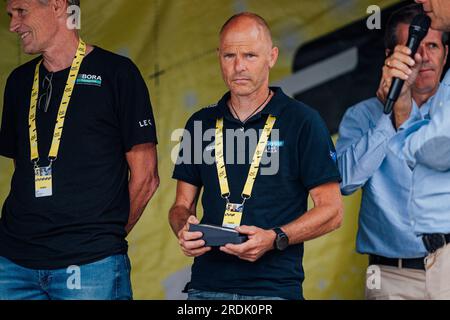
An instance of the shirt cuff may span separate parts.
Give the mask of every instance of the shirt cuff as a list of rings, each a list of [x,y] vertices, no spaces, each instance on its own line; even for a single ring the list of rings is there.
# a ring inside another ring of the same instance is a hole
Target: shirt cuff
[[[425,124],[429,123],[429,120],[420,120],[418,121],[412,122],[408,125],[406,129],[398,132],[389,142],[388,147],[397,157],[403,160],[413,159],[414,155],[406,155],[404,151],[405,143],[409,135],[419,130]],[[409,163],[410,167],[413,163]]]
[[[394,129],[393,124],[391,119],[391,115],[389,115],[383,114],[379,120],[378,121],[375,128],[376,131],[381,132],[388,138],[392,137],[396,134],[396,130]]]
[[[201,182],[196,179],[193,178],[175,171],[172,176],[172,179],[185,182],[194,186],[200,188],[203,186]]]

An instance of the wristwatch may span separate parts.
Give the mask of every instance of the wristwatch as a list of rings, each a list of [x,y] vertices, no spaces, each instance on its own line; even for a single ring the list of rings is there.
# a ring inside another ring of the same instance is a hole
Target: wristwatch
[[[285,234],[281,228],[275,228],[272,230],[276,233],[276,237],[274,243],[274,248],[279,251],[284,251],[289,245],[289,239],[287,235]]]

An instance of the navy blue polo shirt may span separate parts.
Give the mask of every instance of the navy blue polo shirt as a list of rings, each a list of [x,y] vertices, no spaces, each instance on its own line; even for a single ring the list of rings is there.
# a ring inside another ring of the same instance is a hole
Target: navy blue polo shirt
[[[310,190],[327,182],[340,182],[340,176],[336,163],[335,150],[328,130],[318,113],[304,104],[286,96],[280,88],[272,88],[274,96],[265,108],[244,124],[232,116],[227,106],[231,94],[227,94],[215,105],[198,111],[188,120],[180,149],[179,157],[172,178],[183,181],[203,189],[202,203],[203,209],[202,223],[218,225],[222,225],[226,202],[221,196],[220,187],[215,163],[210,159],[214,157],[214,132],[217,118],[224,118],[224,148],[226,168],[231,195],[230,201],[234,203],[242,203],[241,196],[258,139],[269,115],[274,115],[277,119],[261,162],[261,167],[254,185],[252,196],[245,204],[244,211],[241,224],[268,229],[285,225],[295,220],[307,211],[307,201]],[[200,290],[232,293],[255,296],[281,297],[287,299],[303,299],[302,285],[304,274],[302,264],[303,244],[289,246],[283,253],[273,250],[267,253],[255,263],[248,262],[214,249],[206,254],[195,259],[192,269],[192,277],[189,288]],[[255,131],[257,136],[252,142]]]

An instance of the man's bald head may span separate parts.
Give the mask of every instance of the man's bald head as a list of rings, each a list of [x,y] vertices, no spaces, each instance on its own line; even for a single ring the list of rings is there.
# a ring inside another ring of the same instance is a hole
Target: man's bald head
[[[223,26],[220,33],[220,44],[218,51],[223,77],[226,84],[233,96],[250,96],[252,95],[260,97],[264,100],[267,96],[269,81],[269,74],[271,69],[276,63],[278,56],[278,48],[273,46],[270,30],[265,20],[256,14],[244,12],[236,15],[230,18]]]
[[[240,28],[244,26],[256,25],[261,33],[269,42],[272,47],[273,44],[272,37],[270,28],[268,24],[265,19],[258,15],[254,13],[248,12],[241,12],[243,13],[236,14],[229,18],[222,27],[219,34],[221,39],[225,36],[227,32],[237,27]]]

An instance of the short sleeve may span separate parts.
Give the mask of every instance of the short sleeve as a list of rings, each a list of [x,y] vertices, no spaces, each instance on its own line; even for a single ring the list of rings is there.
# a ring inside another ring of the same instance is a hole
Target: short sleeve
[[[1,126],[0,131],[0,155],[13,159],[16,157],[16,140],[17,142],[16,125],[15,108],[14,95],[11,77],[9,77],[5,89],[2,116]]]
[[[194,140],[194,128],[195,122],[192,117],[191,119],[189,119],[183,132],[183,134],[180,140],[179,147],[178,157],[175,166],[172,178],[178,180],[183,181],[190,184],[195,186],[201,188],[203,185],[200,173],[200,164],[196,164],[194,160],[194,156],[195,148],[193,138]]]
[[[156,126],[148,89],[146,84],[141,74],[138,69],[131,60],[127,60],[126,68],[121,68],[118,77],[119,102],[118,113],[119,122],[121,130],[122,139],[126,152],[130,151],[135,145],[147,143],[157,143]]]
[[[300,178],[304,186],[309,190],[313,189],[318,186],[331,182],[341,182],[341,177],[337,165],[337,160],[335,148],[330,136],[330,134],[319,114],[315,110],[310,118],[305,123],[300,130],[299,143]]]

